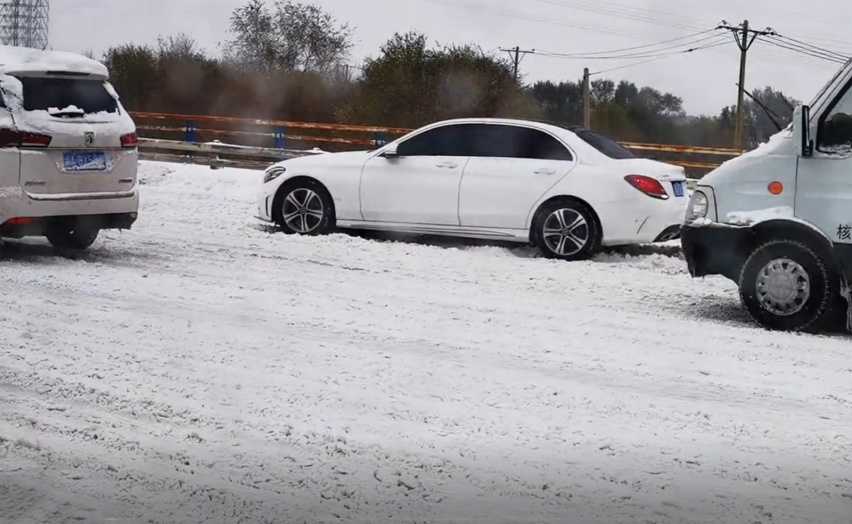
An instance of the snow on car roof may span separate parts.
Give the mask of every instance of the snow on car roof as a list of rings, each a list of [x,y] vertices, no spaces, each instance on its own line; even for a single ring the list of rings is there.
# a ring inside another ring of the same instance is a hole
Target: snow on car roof
[[[89,75],[106,79],[109,75],[107,68],[101,63],[81,55],[67,52],[51,51],[44,51],[36,49],[6,46],[0,46],[0,73],[9,74],[26,74],[51,72],[74,73]]]

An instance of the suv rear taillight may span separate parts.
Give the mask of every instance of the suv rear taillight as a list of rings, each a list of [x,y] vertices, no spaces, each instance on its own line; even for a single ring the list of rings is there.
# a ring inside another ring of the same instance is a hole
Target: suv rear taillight
[[[131,133],[121,136],[121,146],[124,148],[134,148],[138,147],[139,141],[137,133]]]
[[[625,177],[625,180],[632,186],[641,192],[653,198],[664,200],[669,199],[669,196],[662,184],[657,180],[650,177],[639,175],[630,175]]]
[[[49,146],[52,140],[52,136],[37,133],[23,132],[6,128],[0,128],[0,147],[17,147],[40,148],[45,148]]]

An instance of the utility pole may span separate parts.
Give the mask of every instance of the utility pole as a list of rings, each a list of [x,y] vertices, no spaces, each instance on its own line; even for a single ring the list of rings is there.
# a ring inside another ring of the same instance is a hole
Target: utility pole
[[[536,51],[534,49],[530,50],[523,50],[518,46],[512,48],[501,48],[500,51],[509,53],[511,59],[513,63],[513,74],[515,81],[519,81],[520,66],[523,56],[530,54],[535,54]]]
[[[590,75],[589,68],[584,68],[584,72],[582,88],[583,104],[583,126],[587,129],[591,129],[591,98]]]
[[[729,25],[724,20],[716,29],[723,29],[732,31],[736,42],[741,52],[738,91],[736,123],[734,139],[734,145],[740,148],[744,148],[744,120],[745,116],[744,111],[744,103],[747,56],[749,50],[759,36],[774,35],[775,31],[770,28],[762,31],[750,30],[749,20],[745,20],[739,27],[734,27]]]

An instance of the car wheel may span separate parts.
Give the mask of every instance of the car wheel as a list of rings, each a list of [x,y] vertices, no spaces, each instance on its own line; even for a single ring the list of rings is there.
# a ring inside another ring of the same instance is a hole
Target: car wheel
[[[768,329],[786,331],[806,331],[819,329],[829,317],[839,289],[839,279],[823,258],[804,244],[790,240],[777,240],[765,244],[755,250],[742,268],[739,284],[741,301],[754,319]]]
[[[319,235],[328,233],[333,229],[335,221],[333,201],[327,191],[317,183],[309,181],[304,181],[286,186],[282,189],[279,214],[279,224],[284,232],[289,234],[310,235]]]
[[[568,199],[551,202],[541,208],[533,221],[533,239],[535,243],[546,257],[570,261],[584,260],[593,256],[599,250],[601,239],[601,229],[595,215],[589,207],[579,201]]]
[[[55,247],[61,249],[67,249],[84,250],[90,247],[95,241],[100,233],[98,227],[69,223],[58,223],[47,226],[46,235],[49,242]]]

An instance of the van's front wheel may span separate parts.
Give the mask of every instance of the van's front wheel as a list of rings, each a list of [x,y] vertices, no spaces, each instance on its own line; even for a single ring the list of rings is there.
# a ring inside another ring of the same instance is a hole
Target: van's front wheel
[[[745,264],[742,270],[739,283],[741,300],[753,318],[764,327],[775,330],[788,331],[809,331],[819,329],[829,315],[839,288],[839,280],[826,261],[806,245],[792,240],[779,240],[766,243],[755,250]]]
[[[98,228],[91,225],[75,223],[60,222],[48,225],[46,232],[46,237],[53,246],[60,249],[65,249],[84,250],[90,247],[96,240],[100,232]]]

